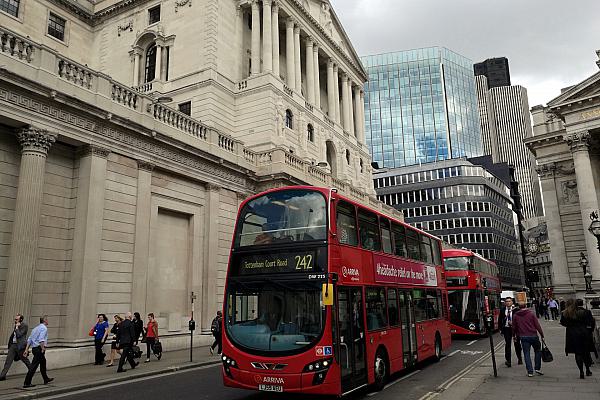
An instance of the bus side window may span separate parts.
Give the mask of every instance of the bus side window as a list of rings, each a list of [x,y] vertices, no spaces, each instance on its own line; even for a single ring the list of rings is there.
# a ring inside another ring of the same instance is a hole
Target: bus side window
[[[437,266],[441,266],[442,264],[440,245],[439,241],[435,239],[431,239],[431,245],[433,253],[433,263]]]
[[[419,238],[417,232],[411,229],[406,230],[407,235],[407,239],[408,257],[414,260],[421,260],[420,247]]]
[[[426,290],[426,300],[427,315],[428,319],[435,319],[440,317],[439,309],[439,304],[437,294],[435,290]]]
[[[395,255],[402,257],[407,257],[407,248],[406,241],[405,228],[402,226],[392,222],[392,229],[395,248]]]
[[[387,301],[388,313],[389,325],[393,327],[394,326],[398,326],[400,322],[399,317],[397,301],[397,293],[396,289],[390,288],[387,291]]]
[[[432,264],[433,262],[432,250],[431,248],[430,239],[428,236],[422,235],[420,234],[421,257],[421,261],[426,262],[424,263]]]
[[[380,218],[381,236],[382,240],[383,252],[389,254],[393,254],[393,248],[390,227],[390,223],[387,219],[382,217]]]
[[[427,320],[427,306],[426,304],[427,300],[425,296],[425,291],[421,289],[413,289],[413,299],[415,316],[415,320],[418,322]]]
[[[387,327],[387,317],[386,308],[385,289],[383,288],[366,288],[367,330],[375,330]]]
[[[337,204],[336,215],[336,223],[337,235],[339,243],[354,246],[358,246],[357,230],[356,226],[355,209],[353,205],[341,201]]]
[[[377,215],[362,209],[359,209],[358,215],[360,243],[362,248],[373,251],[380,251],[381,247],[381,242]]]

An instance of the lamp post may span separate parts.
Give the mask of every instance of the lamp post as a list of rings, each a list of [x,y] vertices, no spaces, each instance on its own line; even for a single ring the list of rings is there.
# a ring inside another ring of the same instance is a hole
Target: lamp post
[[[580,253],[579,266],[582,268],[583,272],[584,280],[585,278],[586,292],[588,294],[593,294],[594,292],[591,287],[592,276],[591,274],[587,269],[589,262],[583,252]]]

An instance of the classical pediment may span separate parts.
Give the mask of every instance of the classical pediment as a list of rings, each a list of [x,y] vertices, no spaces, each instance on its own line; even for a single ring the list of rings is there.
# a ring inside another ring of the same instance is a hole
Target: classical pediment
[[[583,101],[590,101],[588,100],[598,97],[600,100],[600,71],[581,82],[569,88],[548,103],[549,108],[555,107]]]
[[[294,0],[304,8],[323,30],[328,37],[337,45],[346,56],[350,58],[355,65],[360,69],[361,73],[366,74],[363,68],[358,55],[352,45],[349,38],[343,28],[333,8],[328,0]]]

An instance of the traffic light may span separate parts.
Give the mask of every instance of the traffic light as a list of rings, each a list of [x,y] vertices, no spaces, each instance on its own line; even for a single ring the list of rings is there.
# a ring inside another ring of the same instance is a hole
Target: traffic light
[[[528,269],[526,275],[527,281],[531,283],[535,283],[539,282],[539,275],[538,271],[532,269]]]

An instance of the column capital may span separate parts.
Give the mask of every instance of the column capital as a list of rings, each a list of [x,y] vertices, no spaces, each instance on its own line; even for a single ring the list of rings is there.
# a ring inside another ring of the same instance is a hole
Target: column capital
[[[47,130],[34,127],[26,127],[28,128],[23,128],[17,131],[16,135],[19,142],[22,147],[22,152],[36,152],[41,153],[46,156],[50,148],[55,142],[57,138],[57,134],[48,132]]]
[[[141,170],[152,172],[155,167],[155,164],[142,160],[137,160],[138,169]]]
[[[541,165],[538,165],[535,169],[540,179],[549,179],[554,178],[555,173],[557,169],[557,167],[556,163],[552,162],[550,163],[545,164]]]
[[[297,24],[294,28],[294,33],[295,35],[299,35],[300,33],[300,28]]]
[[[314,52],[318,52],[319,46],[319,45],[316,41],[314,42],[313,43],[313,50]]]
[[[267,8],[271,8],[272,4],[270,1],[266,1],[266,0],[262,2],[263,4],[263,9]]]
[[[585,151],[589,151],[590,143],[590,135],[589,131],[578,131],[580,132],[568,133],[563,136],[563,140],[567,142],[572,152]]]
[[[296,23],[295,19],[293,17],[290,17],[286,18],[286,27],[289,28],[294,28]]]
[[[90,156],[94,156],[103,158],[107,158],[110,153],[110,150],[94,145],[85,145],[77,148],[77,154],[79,158]]]
[[[328,68],[334,68],[335,64],[333,60],[334,59],[330,57],[329,59],[328,57],[327,64]]]
[[[259,4],[259,0],[250,0],[249,2],[252,8],[254,8],[254,7],[258,8]]]
[[[279,8],[279,1],[275,0],[272,3],[272,12],[274,13],[278,12]]]
[[[212,192],[217,192],[221,190],[221,186],[211,183],[206,183],[205,187],[207,191]]]
[[[309,47],[313,47],[314,45],[315,44],[313,39],[312,36],[307,36],[305,40],[306,42],[306,46]]]

